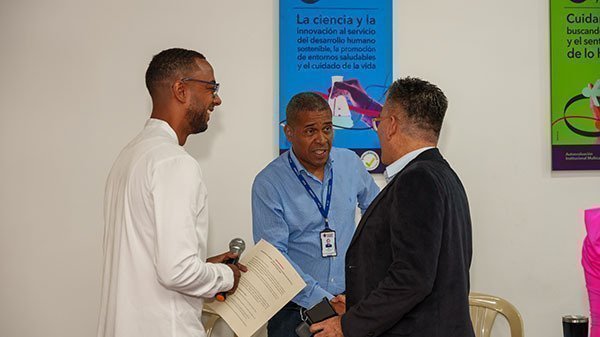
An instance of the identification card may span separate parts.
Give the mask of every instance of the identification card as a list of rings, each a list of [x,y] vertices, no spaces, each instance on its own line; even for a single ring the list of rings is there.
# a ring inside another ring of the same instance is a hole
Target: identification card
[[[322,251],[322,257],[326,258],[327,257],[333,257],[337,256],[336,240],[335,231],[330,229],[324,229],[320,234],[321,245]]]

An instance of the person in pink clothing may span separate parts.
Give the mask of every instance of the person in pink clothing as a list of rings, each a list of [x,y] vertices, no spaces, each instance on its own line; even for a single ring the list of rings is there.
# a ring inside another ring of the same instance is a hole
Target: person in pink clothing
[[[600,206],[599,208],[589,209],[585,211],[585,222],[587,235],[583,243],[582,256],[582,263],[584,270],[590,305],[591,325],[591,337],[600,337]]]

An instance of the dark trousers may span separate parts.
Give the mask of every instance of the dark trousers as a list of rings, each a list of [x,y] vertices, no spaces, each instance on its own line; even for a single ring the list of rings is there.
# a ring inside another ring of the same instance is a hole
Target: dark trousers
[[[268,334],[267,337],[297,337],[295,330],[298,325],[302,322],[300,312],[301,307],[293,302],[289,302],[276,314],[269,320],[267,327]]]

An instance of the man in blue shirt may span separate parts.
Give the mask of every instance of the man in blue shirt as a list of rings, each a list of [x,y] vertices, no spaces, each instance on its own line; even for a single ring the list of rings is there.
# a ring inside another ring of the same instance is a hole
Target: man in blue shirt
[[[264,239],[272,244],[284,254],[303,278],[307,285],[296,297],[268,322],[268,337],[289,337],[295,335],[294,328],[301,323],[300,308],[312,308],[326,296],[338,311],[345,311],[345,296],[337,296],[345,291],[344,263],[346,251],[354,232],[356,207],[364,211],[378,193],[379,189],[356,154],[346,149],[332,148],[333,134],[332,114],[328,103],[318,94],[307,92],[295,95],[290,101],[286,109],[287,121],[284,131],[293,148],[279,156],[256,176],[252,189],[253,233],[255,242]]]

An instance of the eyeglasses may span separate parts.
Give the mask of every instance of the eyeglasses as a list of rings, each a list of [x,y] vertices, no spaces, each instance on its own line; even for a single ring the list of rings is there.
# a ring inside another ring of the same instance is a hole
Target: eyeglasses
[[[379,125],[384,119],[388,118],[392,118],[394,116],[388,116],[384,117],[378,117],[372,118],[372,126],[373,130],[377,132],[379,127]]]
[[[212,85],[213,94],[213,98],[216,98],[218,94],[218,92],[220,85],[219,83],[213,80],[214,81],[208,81],[191,78],[187,77],[188,78],[182,78],[181,81],[183,82],[187,81],[191,81],[195,82],[208,84]]]

